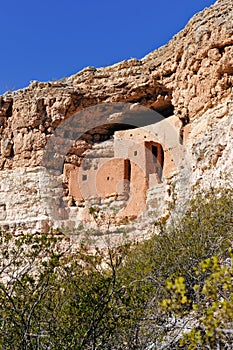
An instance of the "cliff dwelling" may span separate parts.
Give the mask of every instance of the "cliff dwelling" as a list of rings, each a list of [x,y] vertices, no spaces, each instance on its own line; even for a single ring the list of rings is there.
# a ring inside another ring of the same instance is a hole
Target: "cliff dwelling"
[[[143,224],[156,221],[161,215],[158,205],[170,200],[175,188],[181,208],[197,185],[222,182],[222,174],[232,174],[232,106],[233,66],[232,13],[229,9],[229,2],[219,1],[212,7],[198,14],[169,43],[141,59],[134,58],[103,68],[88,67],[77,73],[60,81],[43,82],[33,81],[24,89],[5,93],[0,99],[0,176],[1,180],[0,195],[0,227],[11,232],[48,232],[49,228],[60,227],[76,228],[84,221],[90,222],[88,207],[97,207],[101,210],[108,208],[128,218],[143,215],[138,221],[139,233],[143,231]],[[151,111],[147,121],[142,114],[139,106]],[[224,13],[223,21],[219,25],[219,13]],[[155,111],[159,113],[160,118],[156,118]]]
[[[93,203],[97,206],[110,198],[108,205],[115,205],[117,201],[122,203],[121,209],[118,213],[122,216],[132,218],[142,213],[146,209],[147,196],[148,190],[161,186],[166,186],[166,178],[170,176],[180,161],[180,159],[175,159],[182,149],[179,140],[181,122],[173,116],[154,124],[143,127],[134,127],[129,125],[119,124],[112,127],[106,125],[98,130],[103,132],[97,134],[97,130],[93,130],[81,137],[77,144],[83,143],[83,152],[74,165],[68,162],[72,159],[72,150],[70,150],[68,161],[63,168],[65,194],[70,207],[84,208]]]

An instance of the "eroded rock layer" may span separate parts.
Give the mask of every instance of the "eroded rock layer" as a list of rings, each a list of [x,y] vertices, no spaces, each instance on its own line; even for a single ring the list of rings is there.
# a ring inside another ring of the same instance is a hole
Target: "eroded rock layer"
[[[37,202],[37,210],[32,214],[33,222],[39,221],[39,216],[44,226],[52,214],[44,207],[43,196],[36,198],[37,187],[41,180],[39,175],[46,146],[57,128],[76,113],[88,107],[104,103],[119,102],[127,102],[141,105],[159,112],[165,118],[172,116],[180,120],[179,134],[185,141],[185,146],[192,170],[182,174],[182,184],[175,174],[167,179],[166,186],[176,185],[181,194],[192,190],[195,185],[223,179],[221,174],[232,174],[232,140],[233,128],[232,124],[233,114],[232,107],[233,93],[233,19],[232,0],[219,0],[212,6],[194,16],[183,30],[176,35],[168,44],[149,54],[141,60],[133,59],[103,68],[88,67],[76,74],[60,81],[41,83],[33,80],[28,88],[5,94],[0,99],[0,126],[1,152],[0,156],[1,198],[0,207],[2,211],[0,219],[3,225],[17,225],[25,221],[30,209],[31,191],[35,192],[33,201]],[[65,162],[74,166],[79,166],[86,151],[96,143],[110,140],[116,130],[120,130],[120,117],[115,116],[116,128],[103,127],[99,130],[88,130],[72,146],[66,157]],[[20,174],[25,172],[25,179],[13,182],[11,174]],[[64,184],[64,191],[67,191],[68,179]],[[64,221],[68,220],[64,213]],[[170,195],[171,187],[167,190]],[[40,213],[38,206],[42,208]]]

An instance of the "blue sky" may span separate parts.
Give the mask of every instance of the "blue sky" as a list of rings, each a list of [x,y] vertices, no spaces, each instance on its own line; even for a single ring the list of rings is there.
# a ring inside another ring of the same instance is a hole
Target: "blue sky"
[[[27,86],[31,80],[47,81],[57,79],[74,74],[86,66],[92,66],[99,67],[109,65],[132,57],[141,58],[148,53],[166,43],[174,35],[185,26],[189,19],[196,13],[214,3],[216,0],[197,0],[193,1],[177,0],[120,0],[114,1],[108,0],[55,0],[13,0],[1,2],[1,10],[0,31],[1,35],[0,48],[0,95],[9,90],[17,89]]]

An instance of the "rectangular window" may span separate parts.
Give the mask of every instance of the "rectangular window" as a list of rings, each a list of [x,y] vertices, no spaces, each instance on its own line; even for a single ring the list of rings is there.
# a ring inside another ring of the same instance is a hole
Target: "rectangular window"
[[[153,160],[156,164],[157,163],[158,151],[158,147],[152,145],[152,148]]]

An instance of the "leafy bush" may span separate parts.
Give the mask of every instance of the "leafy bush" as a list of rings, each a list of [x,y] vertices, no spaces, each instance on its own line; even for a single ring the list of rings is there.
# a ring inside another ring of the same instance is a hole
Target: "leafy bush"
[[[200,284],[193,286],[193,293],[195,296],[195,304],[188,299],[187,294],[187,288],[185,284],[185,279],[181,277],[175,279],[175,283],[171,284],[168,280],[167,287],[171,295],[170,299],[164,299],[162,303],[165,309],[170,312],[173,312],[176,317],[181,318],[188,312],[195,321],[193,327],[187,334],[183,334],[176,348],[183,348],[192,350],[197,349],[232,349],[233,341],[233,262],[233,255],[231,252],[231,256],[225,263],[221,263],[218,258],[214,256],[203,261],[199,265],[199,269],[196,270],[196,275],[199,276],[200,271],[204,273],[208,272],[208,276],[201,287]]]
[[[76,349],[130,350],[135,349],[173,349],[178,348],[197,349],[214,348],[231,341],[231,320],[233,306],[231,280],[232,276],[231,266],[222,265],[229,256],[229,248],[232,244],[233,232],[233,221],[232,190],[213,191],[207,195],[200,194],[188,205],[185,215],[168,227],[159,224],[160,232],[149,240],[133,246],[127,243],[120,247],[109,247],[103,251],[97,249],[91,252],[83,246],[75,250],[68,237],[63,235],[51,235],[14,237],[2,232],[0,240],[0,348],[5,350],[16,349]],[[225,332],[220,323],[223,318]]]
[[[228,190],[213,190],[208,194],[198,194],[189,204],[185,214],[181,219],[177,218],[175,222],[168,227],[160,225],[160,234],[153,237],[149,240],[138,245],[127,255],[127,260],[122,268],[120,277],[123,278],[123,282],[130,291],[134,287],[134,292],[128,292],[131,296],[130,305],[134,305],[133,309],[135,309],[135,298],[137,301],[136,308],[144,310],[139,323],[138,317],[134,317],[133,328],[137,327],[137,334],[139,334],[141,343],[144,337],[144,348],[146,348],[146,344],[154,344],[156,350],[160,345],[165,343],[162,340],[166,338],[166,334],[176,327],[170,320],[170,314],[169,310],[161,310],[161,300],[169,297],[171,290],[167,289],[167,280],[169,279],[171,284],[175,285],[176,278],[183,278],[185,285],[185,293],[183,301],[187,298],[191,304],[196,302],[196,294],[193,289],[195,285],[203,286],[205,280],[208,276],[208,272],[201,270],[199,266],[200,262],[213,256],[224,259],[228,256],[228,249],[231,245],[233,240],[233,208],[232,191]],[[190,311],[188,310],[186,302],[184,316]],[[174,343],[171,342],[171,349],[174,349]],[[199,275],[195,272],[199,269]]]

